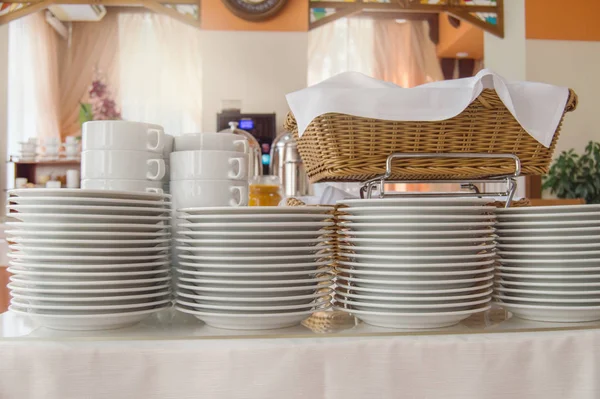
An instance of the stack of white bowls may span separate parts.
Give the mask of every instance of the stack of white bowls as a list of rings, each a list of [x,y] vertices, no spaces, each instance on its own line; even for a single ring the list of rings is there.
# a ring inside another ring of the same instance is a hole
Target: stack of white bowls
[[[337,203],[347,207],[339,210],[347,214],[339,216],[340,234],[338,272],[336,287],[337,308],[348,311],[369,324],[382,327],[415,329],[443,327],[453,325],[472,315],[489,309],[492,292],[494,254],[494,207],[486,206],[489,200],[465,198],[399,198],[368,200],[342,200]]]
[[[519,318],[541,321],[556,322],[583,322],[600,320],[600,205],[575,205],[567,206],[527,207],[503,209],[497,210],[498,224],[498,245],[499,265],[497,271],[496,300],[506,309]]]
[[[164,157],[167,153],[164,147],[169,144],[167,138],[161,126],[138,122],[118,121],[92,121],[83,124],[82,141],[81,169],[82,189],[115,190],[162,193],[165,184],[166,168]]]
[[[298,324],[316,309],[324,309],[330,305],[331,281],[332,276],[329,272],[331,253],[329,244],[321,239],[323,229],[334,225],[328,212],[332,208],[324,207],[222,207],[218,208],[184,208],[180,216],[181,238],[176,239],[179,252],[178,281],[176,291],[176,309],[195,316],[213,327],[229,329],[269,329],[289,327]]]
[[[10,246],[11,300],[10,310],[30,317],[42,325],[54,329],[77,330],[109,329],[129,326],[170,305],[170,263],[169,259],[170,237],[169,225],[170,211],[168,197],[162,194],[70,189],[19,189],[9,191],[9,216],[18,221],[7,223]]]

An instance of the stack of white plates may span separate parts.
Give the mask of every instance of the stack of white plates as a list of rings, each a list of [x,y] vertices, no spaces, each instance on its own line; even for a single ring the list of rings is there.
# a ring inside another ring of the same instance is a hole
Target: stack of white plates
[[[346,200],[338,202],[348,207],[341,210],[348,214],[340,217],[340,260],[337,267],[339,273],[337,281],[336,298],[338,308],[348,311],[369,324],[392,328],[435,328],[453,325],[475,313],[487,310],[491,300],[494,256],[494,207],[485,206],[489,200],[462,198],[398,198],[400,199]]]
[[[498,245],[500,258],[497,270],[497,284],[495,298],[508,310],[518,317],[531,320],[557,322],[582,322],[600,320],[600,205],[575,205],[571,206],[530,207],[501,209],[497,210],[498,224]]]
[[[328,207],[219,207],[215,208],[186,208],[180,210],[179,236],[176,240],[179,256],[178,279],[176,293],[176,306],[180,311],[194,315],[213,327],[231,329],[271,329],[293,326],[310,316],[314,309],[328,307],[331,278],[329,271],[331,251],[328,243],[323,241],[324,228],[333,226]]]
[[[111,329],[132,325],[163,308],[170,306],[170,232],[168,224],[170,211],[167,195],[97,190],[61,189],[18,189],[9,191],[9,216],[18,221],[9,223],[10,261],[11,282],[9,286],[12,297],[10,310],[30,316],[44,326],[57,329],[80,330]]]

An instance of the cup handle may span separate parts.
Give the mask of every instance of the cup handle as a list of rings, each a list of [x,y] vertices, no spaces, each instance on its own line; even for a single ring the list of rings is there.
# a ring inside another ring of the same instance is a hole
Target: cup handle
[[[152,164],[156,164],[157,169],[157,173],[153,174],[149,171],[147,173],[146,178],[150,180],[161,180],[165,175],[166,171],[166,167],[165,163],[163,159],[149,159],[151,160],[147,160],[147,165],[149,170]]]
[[[237,180],[242,179],[245,175],[247,179],[247,162],[242,158],[233,158],[229,159],[229,165],[237,164],[237,170],[238,170],[237,174],[232,171],[228,171],[228,178]]]
[[[249,147],[248,140],[244,139],[242,140],[236,140],[233,142],[234,146],[242,145],[242,151],[239,152],[241,152],[248,153]]]
[[[163,194],[164,193],[163,189],[150,187],[148,189],[147,187],[145,191],[149,193]]]
[[[234,198],[230,199],[230,206],[235,207],[243,206],[248,195],[247,188],[248,187],[246,187],[235,186],[230,188],[230,192],[233,193],[237,191],[239,194],[239,201],[235,201]]]
[[[148,141],[147,150],[150,151],[162,151],[164,148],[164,133],[160,130],[151,128],[147,130]],[[157,144],[153,146],[149,144],[154,140],[152,140],[153,136],[154,136],[156,143]]]

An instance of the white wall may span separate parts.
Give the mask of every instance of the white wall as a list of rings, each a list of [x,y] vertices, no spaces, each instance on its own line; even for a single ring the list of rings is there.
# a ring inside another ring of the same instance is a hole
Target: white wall
[[[203,112],[203,127],[206,132],[216,131],[216,114],[221,111],[221,100],[242,100],[242,112],[268,113],[275,112],[277,116],[278,132],[281,128],[289,109],[284,96],[288,93],[306,87],[307,77],[307,68],[308,34],[304,32],[256,32],[234,31],[203,31],[202,36]]]
[[[8,72],[8,25],[0,25],[0,189],[6,188],[6,171],[7,149],[7,128],[8,124],[7,117]],[[5,215],[5,193],[0,191],[0,215]]]
[[[600,110],[600,77],[599,73],[600,59],[600,42],[541,40],[527,40],[527,80],[544,82],[556,85],[569,87],[575,90],[579,98],[579,104],[575,111],[566,115],[554,155],[556,157],[564,150],[574,148],[578,151],[582,151],[589,140],[600,141],[600,126],[597,121]]]

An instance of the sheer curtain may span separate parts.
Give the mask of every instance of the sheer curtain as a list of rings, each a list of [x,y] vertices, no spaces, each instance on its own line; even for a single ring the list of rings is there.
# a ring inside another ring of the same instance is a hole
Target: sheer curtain
[[[9,50],[8,115],[8,131],[7,150],[9,155],[18,154],[20,149],[18,143],[32,137],[44,138],[49,137],[59,137],[59,101],[58,62],[59,40],[56,33],[45,20],[43,13],[37,13],[14,21],[9,24]]]
[[[129,120],[143,121],[162,125],[168,133],[175,135],[185,132],[200,131],[202,125],[200,36],[200,31],[167,16],[145,13],[126,14],[119,14],[119,40],[120,102],[123,118]]]
[[[343,18],[322,26],[309,32],[308,85],[312,85],[342,72],[351,71],[361,72],[372,77],[374,67],[373,63],[374,41],[373,20],[361,18]]]

